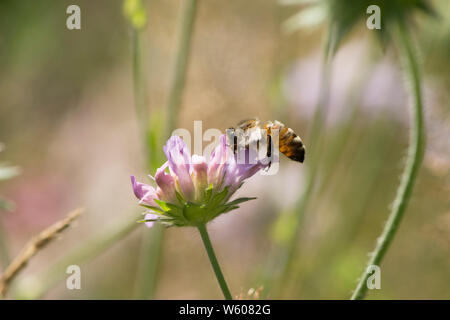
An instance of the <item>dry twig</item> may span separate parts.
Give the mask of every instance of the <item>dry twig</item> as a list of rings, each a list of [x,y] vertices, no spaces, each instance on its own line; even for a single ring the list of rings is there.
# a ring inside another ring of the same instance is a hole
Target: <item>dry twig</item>
[[[28,242],[17,256],[5,270],[0,277],[0,298],[5,295],[8,285],[21,270],[26,266],[29,261],[37,252],[43,248],[65,229],[69,227],[72,222],[80,215],[83,210],[81,209],[76,209],[67,215],[67,217],[55,223],[41,232],[30,240]]]

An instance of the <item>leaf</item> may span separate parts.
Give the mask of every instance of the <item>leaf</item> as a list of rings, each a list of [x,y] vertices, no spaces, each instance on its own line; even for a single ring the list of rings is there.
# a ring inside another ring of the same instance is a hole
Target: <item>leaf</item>
[[[180,207],[171,203],[166,202],[158,199],[154,199],[154,200],[165,212],[165,214],[170,215],[176,217],[182,217],[183,215],[183,209]]]
[[[154,202],[158,204],[163,211],[169,211],[170,209],[167,203],[164,201],[158,199],[154,199]]]
[[[165,211],[160,208],[144,204],[139,204],[142,206],[146,208],[154,211],[161,214],[165,214]]]
[[[7,180],[12,178],[20,174],[20,169],[19,167],[9,166],[0,166],[0,180]]]
[[[208,219],[211,220],[215,219],[217,217],[222,214],[229,212],[238,208],[240,207],[238,205],[234,206],[222,205],[212,210],[208,215]]]
[[[228,191],[229,187],[227,186],[220,192],[212,197],[211,201],[208,204],[208,208],[214,208],[220,204],[226,197],[228,195]]]
[[[255,197],[243,197],[239,198],[227,203],[226,205],[228,206],[232,206],[248,201],[253,200],[258,198]]]
[[[236,205],[234,206],[227,206],[226,210],[225,210],[221,213],[226,213],[236,209],[240,208],[240,207]]]

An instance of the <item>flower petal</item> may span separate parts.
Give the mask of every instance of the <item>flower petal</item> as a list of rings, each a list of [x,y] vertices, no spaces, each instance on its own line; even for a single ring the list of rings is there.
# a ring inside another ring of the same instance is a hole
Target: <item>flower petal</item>
[[[230,197],[239,187],[244,181],[252,176],[262,169],[266,168],[269,164],[262,164],[259,160],[254,164],[245,163],[241,164],[237,160],[235,155],[233,160],[229,159],[230,166],[226,173],[225,182],[226,185],[229,186],[229,193],[228,197]],[[246,153],[245,158],[247,159],[250,157]],[[248,150],[245,152],[248,153]]]
[[[226,142],[226,136],[224,133],[220,138],[219,144],[214,150],[211,156],[210,161],[208,165],[208,184],[212,184],[215,188],[219,188],[223,183],[224,174],[227,167],[227,161],[231,154],[231,150],[227,147]]]
[[[191,166],[190,162],[191,160],[190,154],[186,145],[180,137],[176,136],[172,136],[167,142],[163,149],[168,161],[169,166],[172,172],[176,175],[179,186],[184,196],[188,199],[193,199],[194,193],[194,185],[191,176],[190,177]]]
[[[158,215],[150,213],[148,213],[146,214],[144,219],[146,220],[150,220],[157,219],[158,217]],[[149,221],[145,222],[145,223],[148,228],[154,227],[153,226],[155,222],[153,221]]]
[[[196,155],[192,155],[192,170],[193,168],[192,176],[195,188],[195,200],[200,202],[203,197],[205,190],[208,186],[208,176],[207,178],[208,166],[205,157]]]
[[[168,166],[168,162],[167,161],[164,165],[157,169],[155,176],[155,180],[158,186],[161,190],[161,196],[162,200],[164,200],[168,202],[172,202],[176,201],[175,188],[175,179],[169,174],[165,172],[165,171]]]
[[[146,204],[154,206],[157,204],[152,200],[157,197],[156,195],[156,191],[153,187],[143,183],[137,182],[134,176],[132,174],[131,179],[131,181],[134,193],[136,197],[140,200],[139,203],[142,204]]]

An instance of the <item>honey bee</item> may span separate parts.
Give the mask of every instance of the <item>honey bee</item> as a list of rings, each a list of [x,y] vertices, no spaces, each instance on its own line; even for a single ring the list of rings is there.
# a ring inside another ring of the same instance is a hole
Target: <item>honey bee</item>
[[[262,145],[267,146],[267,150],[266,154],[269,159],[272,155],[274,134],[277,130],[279,142],[279,151],[292,160],[303,163],[305,156],[305,147],[301,139],[293,130],[277,120],[272,121],[268,121],[262,126],[258,119],[249,119],[241,121],[237,124],[236,128],[229,128],[227,131],[228,138],[235,154],[239,148],[243,148],[248,149],[250,144],[256,144],[258,148]],[[242,133],[241,138],[238,140],[238,130]]]

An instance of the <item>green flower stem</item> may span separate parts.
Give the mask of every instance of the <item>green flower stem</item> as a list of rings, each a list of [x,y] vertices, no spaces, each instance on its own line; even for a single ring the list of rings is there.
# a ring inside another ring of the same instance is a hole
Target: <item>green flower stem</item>
[[[137,121],[141,143],[144,149],[146,168],[153,172],[152,164],[156,160],[153,155],[155,150],[151,150],[149,140],[149,119],[148,100],[146,88],[146,78],[143,39],[143,33],[145,25],[138,24],[131,17],[130,21],[132,36],[131,40],[132,58],[133,87]],[[158,226],[153,229],[142,234],[141,247],[138,259],[138,265],[135,283],[135,298],[142,299],[154,298],[157,283],[162,240],[162,229]],[[135,9],[134,18],[140,13],[146,12],[141,2]]]
[[[183,91],[185,85],[186,73],[189,58],[191,43],[196,15],[197,4],[197,0],[183,0],[182,19],[178,31],[177,50],[176,52],[174,72],[171,80],[167,107],[168,117],[168,123],[166,136],[170,135],[172,131],[176,128],[178,115]]]
[[[141,248],[138,260],[138,267],[135,285],[135,294],[137,299],[144,299],[153,298],[155,293],[157,281],[158,268],[160,257],[162,238],[162,231],[158,226],[156,228],[142,235]],[[133,65],[134,95],[138,125],[142,143],[146,157],[146,167],[152,163],[151,154],[153,150],[149,150],[148,135],[149,116],[145,86],[145,72],[143,66],[142,30],[133,28],[132,45]]]
[[[150,230],[143,230],[140,249],[137,274],[135,282],[135,297],[138,299],[154,299],[158,280],[158,274],[160,270],[161,252],[164,231],[162,226],[156,225]]]
[[[223,275],[221,269],[214,252],[208,233],[205,225],[199,225],[198,228],[206,250],[212,266],[215,274],[220,286],[226,300],[232,300],[232,296],[229,290]]]
[[[398,229],[411,196],[414,184],[420,168],[425,148],[425,140],[423,118],[423,109],[421,87],[421,80],[418,65],[409,34],[405,26],[399,23],[399,42],[403,51],[404,67],[404,73],[411,85],[410,92],[412,95],[410,133],[410,139],[407,158],[400,184],[397,190],[397,194],[393,204],[391,212],[369,262],[369,265],[380,265]],[[367,290],[367,280],[370,275],[365,269],[351,298],[352,300],[363,299]]]
[[[281,278],[278,286],[278,290],[283,287],[287,280],[297,248],[300,231],[304,216],[304,214],[313,195],[318,169],[318,165],[323,142],[323,128],[325,124],[330,90],[332,62],[336,47],[336,36],[330,27],[325,45],[325,51],[324,60],[321,78],[321,85],[318,104],[317,105],[310,131],[308,145],[310,145],[309,151],[310,157],[306,160],[310,164],[307,174],[304,192],[297,203],[295,214],[295,224],[293,232],[286,249],[282,251],[280,272]]]
[[[147,129],[149,117],[149,114],[147,106],[147,97],[145,88],[146,86],[146,79],[144,69],[142,55],[143,57],[142,40],[142,30],[132,28],[132,53],[133,85],[135,105],[139,131],[145,150],[146,155],[147,153]]]
[[[359,114],[362,97],[367,80],[379,59],[372,47],[367,43],[367,47],[363,54],[364,58],[359,65],[359,72],[352,81],[349,87],[349,94],[346,96],[345,103],[349,111],[347,116],[342,120],[343,128],[339,130],[336,138],[333,138],[332,145],[327,144],[327,148],[324,160],[321,167],[321,178],[316,187],[316,192],[321,195],[326,192],[333,194],[341,189],[341,180],[334,176],[344,169],[351,167],[353,163],[341,158],[346,154],[354,152],[350,137],[355,133],[354,126]],[[295,281],[291,278],[292,287],[300,290],[311,284],[307,283],[311,280],[311,272],[321,272],[322,266],[332,265],[331,263],[323,264],[321,258],[326,257],[327,262],[332,261],[336,258],[339,250],[335,250],[336,244],[340,243],[339,248],[345,248],[347,244],[351,243],[351,238],[355,233],[347,232],[336,233],[336,236],[344,241],[332,241],[334,250],[330,251],[327,245],[329,240],[318,246],[313,255],[309,257],[307,265],[302,262],[302,272],[292,276],[297,278]],[[385,160],[388,144],[384,142],[379,149],[378,155],[371,164],[371,170],[364,176],[368,183],[363,183],[359,189],[360,195],[354,202],[351,210],[347,213],[359,221],[352,224],[344,223],[350,229],[357,230],[364,210],[365,205],[377,180],[376,178],[380,172],[379,167]],[[367,153],[368,150],[363,148],[354,155],[361,153]],[[343,221],[337,221],[336,228],[340,227]],[[379,142],[370,135],[371,139],[375,142]],[[307,230],[308,226],[303,226],[303,229]],[[379,138],[386,139],[386,135]],[[357,181],[366,181],[363,179]],[[347,210],[342,207],[341,210]],[[299,257],[297,254],[297,261]],[[300,291],[293,291],[297,293]]]
[[[180,105],[181,98],[184,87],[191,40],[196,11],[197,0],[190,0],[185,2],[182,12],[182,19],[178,33],[179,38],[178,40],[176,58],[173,77],[169,93],[167,111],[168,109],[168,116],[166,120],[166,136],[169,136],[176,126]],[[143,236],[139,261],[138,273],[136,285],[136,291],[137,297],[142,299],[153,298],[157,283],[157,276],[163,239],[163,228],[160,226],[154,226],[150,232],[146,232]],[[134,59],[135,72],[135,85],[138,85],[135,92],[139,93],[139,84],[138,80],[143,78],[139,76],[139,68],[140,46],[132,46],[135,50]],[[156,171],[155,162],[155,157],[151,158],[150,153],[155,154],[157,150],[149,150],[148,159],[151,165],[150,172]],[[137,101],[142,100],[137,97]]]

